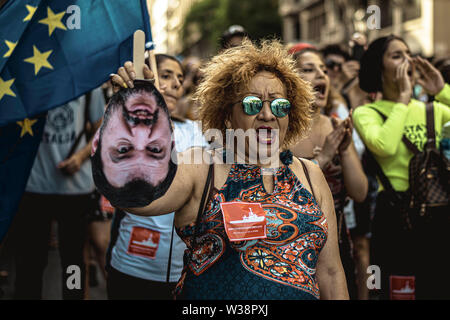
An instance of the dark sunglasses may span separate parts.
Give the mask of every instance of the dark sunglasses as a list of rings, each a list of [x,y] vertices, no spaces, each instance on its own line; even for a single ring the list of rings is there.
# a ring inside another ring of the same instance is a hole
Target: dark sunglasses
[[[333,68],[338,67],[339,71],[341,68],[342,64],[335,61],[331,59],[327,59],[325,62],[326,67],[330,69],[335,69]]]
[[[270,108],[274,116],[279,117],[279,118],[284,117],[289,114],[291,106],[290,102],[286,99],[282,98],[278,98],[271,101],[269,100],[262,100],[255,96],[247,96],[242,100],[242,104],[244,112],[248,115],[256,115],[262,110],[264,102],[269,101],[270,103]]]

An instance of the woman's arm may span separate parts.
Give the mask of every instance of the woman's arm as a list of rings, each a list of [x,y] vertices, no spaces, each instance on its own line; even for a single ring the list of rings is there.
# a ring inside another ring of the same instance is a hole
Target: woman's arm
[[[364,172],[353,142],[353,126],[351,116],[341,123],[345,129],[345,136],[339,147],[339,151],[345,186],[349,196],[357,202],[362,202],[366,198],[368,189],[368,181]]]
[[[58,169],[62,170],[66,173],[72,175],[79,171],[84,162],[89,159],[90,153],[92,146],[92,142],[94,137],[92,136],[88,143],[81,149],[73,154],[68,158],[62,161],[57,165]],[[92,125],[91,132],[95,133],[102,123],[102,118]]]
[[[200,148],[191,148],[177,155],[178,159],[184,159],[183,163],[179,162],[176,174],[170,186],[167,191],[163,196],[144,207],[134,208],[120,208],[124,211],[134,214],[144,216],[149,216],[160,215],[179,211],[195,197],[197,189],[197,186],[206,180],[206,176],[208,164],[204,163],[194,164],[194,160],[195,154],[203,154],[204,149]],[[191,159],[192,161],[186,161],[186,159]]]
[[[341,164],[343,172],[344,179],[344,183],[349,196],[356,202],[360,202],[364,201],[367,195],[368,187],[368,181],[366,176],[364,172],[359,158],[353,143],[351,143],[349,147],[344,151],[340,153],[341,157]]]
[[[305,161],[310,174],[313,187],[316,192],[317,200],[327,220],[328,230],[328,237],[326,242],[319,255],[317,266],[316,274],[320,292],[321,299],[334,300],[345,300],[349,299],[345,275],[342,265],[339,253],[336,219],[333,200],[330,190],[321,170],[318,166],[309,161]]]
[[[200,164],[196,164],[195,160],[199,158],[203,160],[204,149],[200,148],[192,148],[177,154],[178,165],[176,174],[170,186],[164,195],[148,205],[144,207],[124,208],[118,208],[124,211],[137,215],[148,216],[161,215],[173,212],[182,213],[183,217],[177,214],[177,219],[182,220],[189,219],[189,217],[184,217],[184,213],[189,212],[189,210],[181,210],[189,204],[193,205],[196,200],[196,193],[199,180],[205,182],[207,169],[207,163],[200,161]],[[111,74],[110,78],[116,92],[122,87],[133,87],[133,81],[136,77],[133,62],[127,61],[124,66],[119,68],[116,74]],[[154,79],[154,74],[145,63],[143,69],[144,79]]]

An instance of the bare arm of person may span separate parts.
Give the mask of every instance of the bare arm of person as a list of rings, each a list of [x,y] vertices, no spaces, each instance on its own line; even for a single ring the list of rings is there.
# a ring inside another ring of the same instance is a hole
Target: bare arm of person
[[[328,300],[345,300],[349,299],[345,275],[342,265],[339,252],[337,230],[336,216],[334,210],[334,202],[330,190],[321,170],[318,166],[309,161],[304,161],[307,166],[316,195],[316,199],[327,220],[328,230],[328,236],[325,245],[320,252],[316,268],[316,275],[319,287],[321,299]]]
[[[136,215],[147,216],[153,216],[176,212],[175,222],[177,226],[182,226],[195,220],[200,200],[201,195],[206,179],[208,168],[208,164],[202,161],[197,165],[195,159],[203,159],[203,154],[204,150],[200,148],[191,148],[177,155],[179,162],[176,175],[171,185],[167,191],[163,196],[144,207],[136,208],[121,208],[125,211]],[[119,68],[116,74],[111,74],[110,78],[116,92],[122,87],[133,87],[133,82],[136,78],[136,73],[132,61],[126,61],[124,66]],[[154,75],[147,65],[143,66],[144,79],[153,79]]]
[[[339,148],[340,155],[345,187],[350,197],[357,202],[362,202],[366,197],[368,189],[368,181],[363,169],[355,147],[353,141],[353,126],[351,117],[351,113],[349,117],[340,124],[343,125],[345,129],[345,136]]]
[[[93,134],[90,141],[81,149],[68,158],[62,161],[57,165],[58,169],[62,169],[68,174],[72,175],[79,171],[84,162],[89,158],[91,149],[92,147],[92,143],[94,136]],[[100,120],[92,124],[90,131],[95,133],[100,126],[102,122],[101,118]]]
[[[344,179],[344,183],[348,194],[354,201],[359,202],[364,201],[367,195],[368,187],[368,181],[362,167],[361,162],[356,151],[355,147],[352,142],[349,147],[345,151],[341,152],[341,164],[343,172]]]
[[[198,195],[202,190],[199,191],[200,187],[203,188],[207,174],[208,164],[203,161],[199,164],[195,164],[193,160],[196,154],[203,154],[204,150],[201,148],[191,148],[177,155],[179,159],[183,159],[183,162],[178,164],[177,172],[172,183],[167,191],[163,196],[144,207],[134,208],[121,208],[125,211],[136,215],[147,216],[153,216],[176,212],[177,216],[177,220],[182,221],[193,221],[196,215],[190,216],[196,212],[194,207],[199,205],[197,200],[200,199]],[[183,210],[188,206],[190,210]],[[192,161],[187,161],[187,159],[192,159]]]

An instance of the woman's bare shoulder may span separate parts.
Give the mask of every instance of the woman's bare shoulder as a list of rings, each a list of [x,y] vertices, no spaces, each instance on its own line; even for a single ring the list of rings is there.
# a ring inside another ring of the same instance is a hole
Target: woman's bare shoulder
[[[304,171],[306,170],[309,176],[312,186],[314,190],[314,194],[319,205],[326,194],[328,190],[329,193],[329,188],[322,171],[318,165],[311,161],[303,158],[295,158],[294,156],[293,165],[294,173],[301,179],[307,180],[306,176]],[[305,166],[305,170],[303,169],[302,162]],[[309,185],[307,190],[311,191]]]
[[[294,156],[294,159],[293,164],[297,163],[296,166],[297,167],[301,169],[303,172],[303,167],[301,164],[302,161],[306,168],[313,183],[317,178],[322,178],[323,176],[322,170],[320,168],[317,164],[310,160],[303,158],[295,158]]]

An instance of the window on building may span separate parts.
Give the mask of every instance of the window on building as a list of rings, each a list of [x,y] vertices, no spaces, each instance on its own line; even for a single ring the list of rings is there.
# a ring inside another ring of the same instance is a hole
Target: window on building
[[[403,4],[402,17],[402,21],[406,21],[416,19],[420,17],[421,15],[421,0],[404,0]]]
[[[291,18],[293,19],[294,31],[294,37],[296,40],[300,40],[301,38],[300,20],[298,15],[295,15]]]
[[[314,41],[320,42],[321,32],[326,23],[326,14],[325,12],[323,3],[321,3],[313,7],[311,7],[310,12],[308,23],[308,39]]]
[[[391,0],[383,0],[381,1],[380,2],[380,10],[381,28],[390,27],[393,23],[393,14],[392,16],[393,10],[393,5]]]
[[[343,22],[344,20],[344,7],[341,5],[340,4],[337,8],[337,18],[339,22]]]

